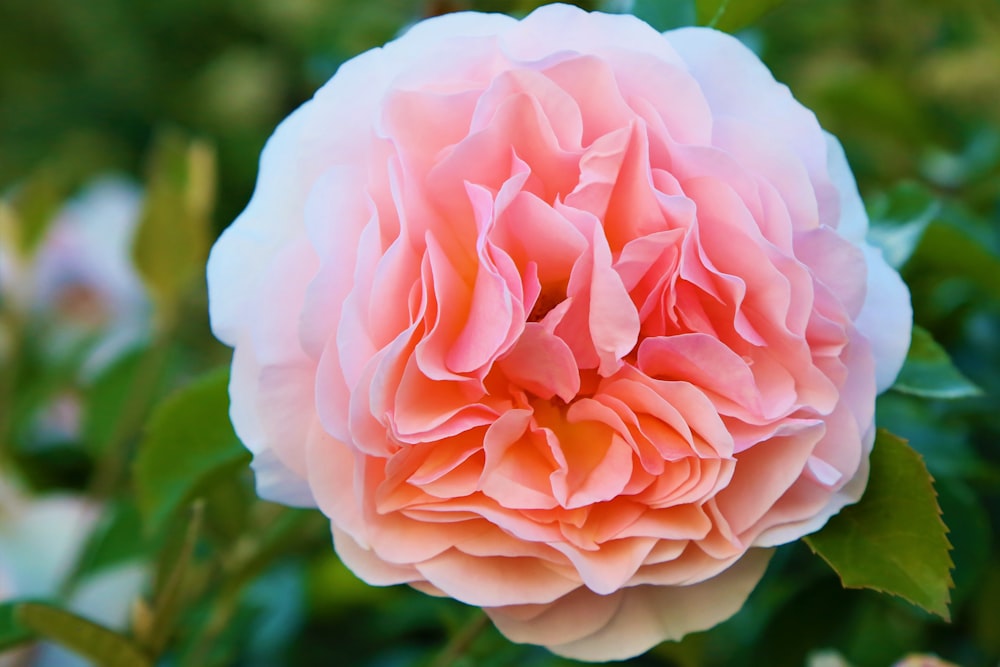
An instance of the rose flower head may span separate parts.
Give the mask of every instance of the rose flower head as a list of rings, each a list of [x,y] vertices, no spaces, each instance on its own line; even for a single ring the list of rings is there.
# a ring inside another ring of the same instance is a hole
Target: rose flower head
[[[256,189],[247,208],[216,243],[207,266],[214,334],[234,348],[230,417],[253,455],[259,494],[278,502],[317,507],[330,519],[337,554],[360,578],[377,585],[401,583],[484,608],[504,635],[573,657],[596,661],[634,656],[661,641],[710,627],[736,612],[763,573],[772,546],[796,540],[860,497],[866,485],[876,393],[891,384],[908,349],[911,313],[907,287],[865,239],[866,215],[840,145],[740,41],[711,29],[689,28],[661,34],[635,18],[551,4],[519,21],[503,15],[457,13],[420,22],[398,39],[346,62],[329,82],[279,126],[263,151]]]

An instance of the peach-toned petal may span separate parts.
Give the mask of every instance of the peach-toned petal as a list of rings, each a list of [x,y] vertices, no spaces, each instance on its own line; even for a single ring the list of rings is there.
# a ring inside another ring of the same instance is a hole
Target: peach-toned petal
[[[676,640],[687,634],[709,628],[727,619],[740,609],[751,591],[763,575],[771,555],[769,551],[757,549],[748,552],[742,559],[718,576],[698,584],[676,587],[641,586],[623,589],[622,600],[614,616],[599,631],[574,641],[548,646],[554,653],[568,657],[591,661],[604,661],[628,658],[638,654],[665,640]]]
[[[472,557],[454,550],[450,550],[426,561],[414,564],[418,571],[432,584],[452,597],[468,604],[486,607],[493,607],[514,604],[529,604],[548,603],[579,587],[580,583],[562,576],[536,559],[501,557]]]
[[[590,590],[601,595],[612,594],[626,584],[644,562],[646,557],[656,545],[658,539],[651,537],[634,537],[615,540],[603,543],[596,550],[583,550],[566,543],[556,543],[551,546],[566,555],[576,568],[583,582]]]
[[[572,356],[572,352],[563,340],[546,331],[540,324],[529,322],[513,348],[498,364],[510,380],[539,397],[548,400],[556,396],[569,403],[580,390],[579,371]]]
[[[388,563],[378,557],[371,551],[362,547],[348,534],[333,527],[334,544],[338,555],[346,566],[360,578],[371,585],[391,585],[418,581],[421,577],[420,573],[411,566],[404,566]]]
[[[551,604],[525,605],[514,605],[502,607],[487,607],[485,610],[500,631],[512,641],[538,644],[567,643],[595,633],[605,626],[617,612],[623,599],[623,591],[610,595],[600,595],[582,586]]]
[[[600,359],[599,374],[609,376],[618,368],[620,360],[635,346],[639,331],[638,315],[618,275],[611,266],[611,253],[595,226],[593,233],[593,261],[590,288],[589,326],[594,346]]]

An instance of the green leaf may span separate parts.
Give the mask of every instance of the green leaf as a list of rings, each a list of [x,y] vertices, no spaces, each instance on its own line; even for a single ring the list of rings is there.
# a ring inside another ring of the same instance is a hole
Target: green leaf
[[[881,249],[886,260],[892,267],[899,269],[906,263],[916,250],[929,224],[936,219],[942,209],[941,202],[923,186],[912,182],[904,182],[873,200],[869,208],[871,223],[867,237],[869,241]]]
[[[698,25],[703,25],[727,32],[734,33],[749,26],[765,14],[784,2],[784,0],[696,0],[696,16]]]
[[[995,233],[995,226],[991,221],[969,213],[956,205],[948,205],[943,208],[932,224],[928,225],[917,248],[907,266],[906,276],[909,283],[917,288],[935,283],[952,282],[960,278],[977,288],[977,292],[969,297],[973,299],[1000,299],[1000,244]],[[949,296],[947,305],[953,309],[961,304]],[[927,304],[917,304],[926,309]]]
[[[149,530],[155,532],[187,501],[193,498],[214,475],[247,466],[250,456],[237,439],[228,417],[228,369],[220,369],[204,376],[164,400],[154,411],[139,449],[134,467],[136,494],[140,511]]]
[[[606,0],[599,5],[600,11],[612,13],[629,13],[644,21],[660,32],[680,27],[695,25],[696,21],[695,0]]]
[[[949,604],[950,590],[952,586],[950,549],[932,481],[920,456],[901,439],[880,429],[871,456],[871,471],[867,489],[860,502],[841,511],[820,532],[805,538],[806,543],[836,571],[846,588],[868,588],[896,595],[945,619],[950,619]]]
[[[187,139],[175,133],[164,133],[158,140],[153,150],[150,163],[145,204],[133,248],[133,258],[141,275],[159,302],[162,317],[172,318],[178,300],[195,276],[201,276],[210,241],[210,218],[215,196],[215,158],[212,149],[206,143]]]
[[[961,373],[952,363],[946,351],[934,341],[930,333],[918,326],[914,326],[911,344],[907,357],[893,388],[901,392],[929,398],[948,399],[962,398],[980,395],[982,391]]]
[[[14,615],[19,623],[33,631],[38,635],[56,642],[89,659],[102,667],[151,667],[153,662],[126,637],[105,627],[64,610],[44,603],[26,602],[15,606]]]
[[[25,601],[12,601],[0,604],[0,652],[7,650],[19,645],[33,640],[37,637],[32,630],[19,621],[16,614],[17,607]]]
[[[133,395],[138,370],[142,365],[147,349],[135,349],[121,356],[99,374],[86,392],[86,411],[84,415],[82,428],[83,438],[92,453],[96,456],[102,455],[106,447],[112,440],[129,398]]]
[[[49,226],[59,211],[68,192],[67,185],[52,168],[42,168],[32,175],[15,190],[12,199],[13,215],[20,232],[18,242],[20,249],[25,255],[30,257],[44,239]]]

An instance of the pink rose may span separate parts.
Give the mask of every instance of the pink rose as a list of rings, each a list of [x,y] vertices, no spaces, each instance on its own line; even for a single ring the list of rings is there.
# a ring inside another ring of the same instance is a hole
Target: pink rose
[[[868,221],[840,146],[738,40],[704,28],[659,33],[638,20],[553,4],[519,21],[502,15],[454,14],[421,22],[396,41],[352,59],[309,101],[282,123],[265,148],[251,204],[217,242],[208,265],[212,327],[234,349],[231,419],[254,458],[259,494],[289,504],[316,505],[330,518],[338,554],[360,577],[374,584],[405,584],[483,607],[507,636],[588,661],[630,657],[665,639],[708,628],[735,613],[762,574],[771,548],[816,530],[865,489],[876,393],[892,383],[908,347],[911,311],[904,283],[864,240]]]

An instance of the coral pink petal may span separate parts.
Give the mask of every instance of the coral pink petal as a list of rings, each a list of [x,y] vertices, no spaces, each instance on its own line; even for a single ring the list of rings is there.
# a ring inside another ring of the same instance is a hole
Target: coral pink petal
[[[752,590],[763,575],[771,555],[767,550],[751,550],[739,561],[721,574],[706,581],[688,586],[670,587],[640,586],[623,589],[621,602],[614,616],[598,631],[578,640],[548,646],[553,652],[567,657],[591,661],[604,661],[624,659],[639,654],[666,639],[678,640],[687,634],[709,628],[727,619],[739,610]]]
[[[580,586],[579,582],[561,576],[551,568],[533,558],[483,557],[473,557],[454,550],[450,550],[415,566],[428,581],[452,597],[468,604],[485,607],[494,607],[512,604],[534,604],[551,602]]]

